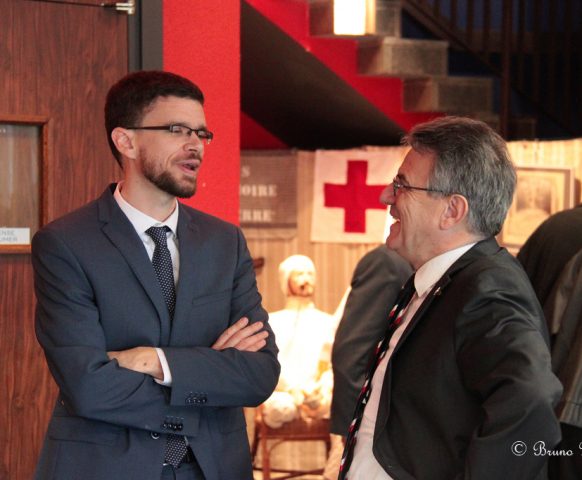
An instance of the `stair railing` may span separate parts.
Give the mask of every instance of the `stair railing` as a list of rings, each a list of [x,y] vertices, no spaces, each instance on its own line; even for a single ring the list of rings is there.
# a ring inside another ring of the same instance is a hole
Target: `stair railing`
[[[441,0],[401,0],[403,9],[438,37],[449,41],[452,48],[470,53],[481,61],[489,71],[500,78],[500,102],[499,109],[501,134],[507,139],[509,131],[509,120],[515,98],[511,92],[519,94],[571,135],[582,135],[582,0]]]

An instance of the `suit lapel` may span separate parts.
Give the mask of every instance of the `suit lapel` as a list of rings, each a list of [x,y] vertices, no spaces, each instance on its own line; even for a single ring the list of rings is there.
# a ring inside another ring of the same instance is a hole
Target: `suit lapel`
[[[186,318],[196,292],[200,291],[200,285],[202,281],[202,272],[204,272],[204,260],[200,255],[201,250],[200,246],[201,242],[199,227],[195,223],[187,209],[180,205],[180,211],[178,219],[178,235],[180,259],[179,279],[177,289],[176,306],[174,316],[174,322],[180,322],[182,318]]]
[[[103,222],[102,231],[123,256],[138,281],[146,292],[157,312],[161,324],[160,335],[161,345],[165,345],[169,342],[170,328],[170,322],[169,313],[156,277],[153,267],[141,240],[130,222],[115,202],[112,193],[116,186],[112,184],[98,200],[99,212],[99,220]]]
[[[442,295],[450,283],[455,274],[477,259],[485,255],[491,255],[496,252],[500,248],[495,239],[491,238],[479,242],[470,249],[451,265],[433,287],[411,320],[406,330],[400,339],[394,350],[393,356],[419,322],[434,300]]]
[[[391,396],[392,362],[401,346],[428,309],[435,298],[441,295],[443,290],[450,282],[450,276],[446,273],[435,285],[431,290],[414,315],[395,347],[387,366],[383,384],[379,403],[380,407],[377,413],[377,417],[374,434],[375,438],[381,434],[385,427],[389,417]]]
[[[399,350],[414,329],[420,322],[434,300],[444,294],[451,281],[455,274],[480,257],[493,254],[499,250],[499,246],[494,238],[490,238],[477,243],[455,262],[442,276],[433,287],[414,315],[395,348],[390,359],[387,367],[382,389],[374,435],[375,439],[381,434],[385,427],[389,416],[391,389],[391,379],[392,361],[396,356]]]
[[[405,331],[402,335],[394,349],[393,355],[395,355],[403,343],[410,334],[435,299],[441,295],[442,295],[443,291],[451,281],[451,275],[447,272],[437,282],[428,294],[426,298],[415,313]]]

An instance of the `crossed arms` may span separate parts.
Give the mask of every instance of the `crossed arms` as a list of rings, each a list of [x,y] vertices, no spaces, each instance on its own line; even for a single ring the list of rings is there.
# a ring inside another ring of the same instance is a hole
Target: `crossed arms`
[[[263,322],[256,322],[249,325],[249,318],[243,317],[224,331],[212,346],[211,348],[217,351],[221,351],[229,348],[234,348],[240,351],[253,352],[257,352],[265,346],[268,335],[268,331],[262,330],[263,326]],[[156,350],[154,347],[141,346],[125,350],[119,351],[111,351],[107,352],[109,359],[116,359],[120,367],[151,376],[158,380],[164,380],[163,369]]]
[[[162,347],[172,374],[172,387],[168,388],[153,381],[162,377],[155,347],[159,337],[159,322],[150,302],[143,302],[143,290],[136,286],[134,272],[119,260],[119,253],[96,233],[93,237],[99,245],[87,247],[85,237],[78,239],[49,227],[38,233],[33,240],[33,261],[37,299],[36,326],[37,337],[44,350],[49,368],[60,390],[60,403],[69,414],[129,427],[163,432],[159,426],[167,415],[184,417],[184,435],[195,435],[201,410],[190,406],[187,401],[191,393],[202,392],[207,400],[203,408],[254,406],[265,400],[277,384],[279,365],[276,358],[277,349],[256,287],[251,259],[242,236],[220,250],[232,252],[227,259],[234,269],[214,290],[221,293],[210,296],[209,303],[195,306],[196,323],[188,330],[189,340],[181,339],[171,346]],[[143,345],[125,350],[123,344]],[[104,257],[114,260],[104,263]]]

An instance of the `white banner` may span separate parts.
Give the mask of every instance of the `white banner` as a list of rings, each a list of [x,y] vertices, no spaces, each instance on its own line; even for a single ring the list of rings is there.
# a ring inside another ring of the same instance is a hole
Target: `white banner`
[[[344,243],[382,243],[385,238],[385,227],[392,222],[385,208],[379,201],[380,193],[396,174],[408,147],[369,147],[360,149],[327,151],[323,150],[316,151],[314,173],[314,196],[311,235],[311,240],[315,242]]]

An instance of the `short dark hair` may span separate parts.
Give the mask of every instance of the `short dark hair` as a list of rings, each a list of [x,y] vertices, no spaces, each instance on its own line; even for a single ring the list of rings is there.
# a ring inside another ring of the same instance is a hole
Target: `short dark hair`
[[[186,78],[169,72],[159,71],[139,71],[126,75],[111,87],[107,95],[105,105],[105,125],[110,148],[117,161],[121,166],[121,156],[111,138],[112,131],[117,127],[139,126],[143,117],[147,112],[152,103],[160,97],[166,97],[173,96],[183,98],[189,98],[203,104],[205,99],[199,87]]]
[[[516,181],[516,173],[503,138],[483,122],[465,117],[445,117],[415,126],[403,141],[418,151],[435,153],[435,163],[429,176],[428,187],[439,191],[463,194],[470,205],[468,220],[468,225],[472,232],[485,236],[494,236],[500,231],[513,198]]]

